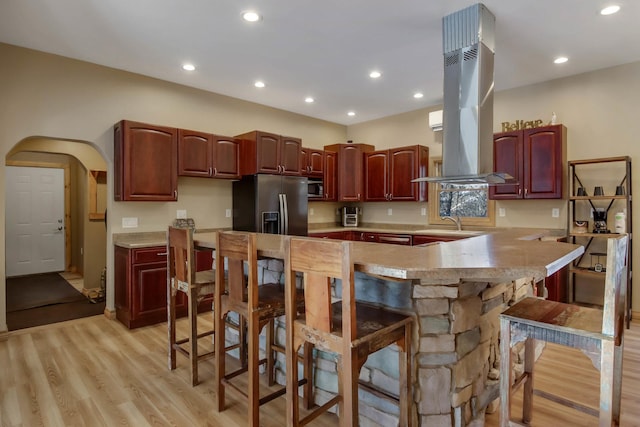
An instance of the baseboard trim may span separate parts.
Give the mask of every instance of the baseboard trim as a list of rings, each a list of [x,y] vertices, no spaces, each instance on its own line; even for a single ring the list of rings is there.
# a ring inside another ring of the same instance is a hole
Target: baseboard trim
[[[115,320],[116,318],[116,314],[115,310],[109,310],[109,309],[105,307],[104,312],[103,312],[105,317],[110,320]]]
[[[635,311],[631,311],[631,320],[640,320],[640,312]]]
[[[1,331],[0,334],[0,342],[5,341],[7,341],[9,337],[9,332],[8,330],[6,331]]]

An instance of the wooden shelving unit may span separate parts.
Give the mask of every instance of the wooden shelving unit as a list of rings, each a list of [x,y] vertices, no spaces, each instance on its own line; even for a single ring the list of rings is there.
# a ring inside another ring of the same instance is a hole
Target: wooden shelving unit
[[[631,319],[632,281],[631,243],[632,235],[632,209],[631,160],[629,156],[569,161],[569,206],[568,221],[569,241],[576,244],[582,244],[585,248],[585,253],[571,264],[569,270],[568,302],[573,303],[594,305],[602,305],[604,301],[584,300],[579,299],[581,285],[597,290],[600,284],[603,291],[606,272],[602,264],[606,265],[606,260],[595,260],[591,259],[606,256],[606,238],[619,236],[614,227],[614,213],[625,212],[626,216],[625,227],[629,237],[629,260],[627,264],[627,327]],[[604,232],[596,232],[594,225],[593,210],[605,211],[607,220],[607,226]],[[605,195],[590,196],[588,192],[594,192],[594,186],[602,186]],[[574,225],[576,221],[588,221],[587,231],[577,229]],[[585,188],[587,195],[577,195],[579,187]],[[617,189],[622,189],[624,194],[616,194]]]

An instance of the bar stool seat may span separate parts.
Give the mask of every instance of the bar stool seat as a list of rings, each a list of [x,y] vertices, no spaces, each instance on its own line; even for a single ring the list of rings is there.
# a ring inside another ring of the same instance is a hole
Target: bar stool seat
[[[600,409],[596,411],[560,396],[536,390],[537,395],[597,417],[601,427],[619,425],[622,371],[623,336],[626,313],[626,294],[628,251],[628,236],[608,239],[604,303],[604,310],[527,297],[500,314],[500,340],[501,362],[500,366],[501,426],[529,425],[532,420],[533,410],[535,341],[540,340],[581,349],[591,358],[595,367],[600,370]],[[524,372],[517,378],[513,378],[512,363],[512,346],[524,340]],[[523,384],[523,413],[521,422],[512,420],[510,402],[512,394]]]

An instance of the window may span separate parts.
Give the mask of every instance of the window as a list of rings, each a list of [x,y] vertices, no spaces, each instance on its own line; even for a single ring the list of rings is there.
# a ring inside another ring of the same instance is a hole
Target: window
[[[435,195],[430,199],[429,220],[430,224],[451,224],[447,221],[443,221],[441,218],[447,216],[456,217],[460,217],[462,225],[476,225],[495,226],[494,209],[495,202],[489,199],[489,188],[487,184],[472,184],[462,185],[443,183],[435,183],[431,185],[430,194]],[[434,176],[441,176],[442,160],[436,157],[432,170],[435,172]]]

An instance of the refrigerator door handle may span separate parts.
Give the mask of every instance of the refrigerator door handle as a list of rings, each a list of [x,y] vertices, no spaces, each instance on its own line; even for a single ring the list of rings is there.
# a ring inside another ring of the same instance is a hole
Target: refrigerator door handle
[[[284,194],[280,193],[278,194],[279,204],[279,234],[285,234],[285,215],[284,198]]]
[[[288,219],[288,203],[287,196],[286,194],[282,194],[282,201],[283,199],[282,206],[283,206],[282,213],[283,223],[284,225],[282,233],[283,234],[287,235],[289,233],[288,224],[289,223]]]

